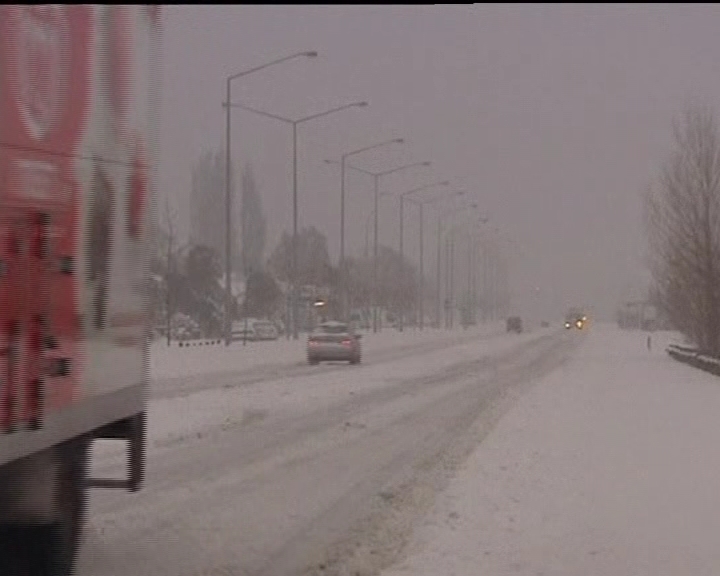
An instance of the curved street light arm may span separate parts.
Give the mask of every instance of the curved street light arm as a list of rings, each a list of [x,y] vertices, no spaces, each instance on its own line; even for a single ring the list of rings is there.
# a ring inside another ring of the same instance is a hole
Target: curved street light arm
[[[352,166],[346,164],[345,167],[347,169],[351,169],[360,172],[364,173],[371,176],[376,176],[376,174],[372,172]],[[325,163],[330,164],[332,164],[340,166],[342,165],[341,161],[327,159],[326,158]]]
[[[234,103],[230,103],[229,106],[235,108],[239,108],[263,116],[280,121],[285,123],[292,124],[296,122],[292,120],[275,114],[274,114],[259,110],[242,104]]]
[[[353,107],[364,107],[368,106],[368,102],[364,101],[359,102],[355,102],[351,103],[341,106],[322,112],[315,114],[293,121],[293,123],[300,124],[314,119],[347,109]]]
[[[412,194],[431,188],[438,186],[448,186],[450,181],[439,181],[404,192],[399,195],[402,199]]]
[[[413,167],[420,166],[430,166],[432,162],[428,161],[421,162],[417,162],[408,164],[398,167],[375,174],[376,176],[380,177],[384,176],[406,169]]]
[[[227,81],[229,82],[235,79],[261,70],[301,56],[312,58],[317,57],[318,53],[315,51],[303,51],[286,56],[256,67],[243,71],[237,73],[227,77]]]
[[[364,102],[357,102],[334,108],[320,113],[315,114],[296,120],[289,119],[284,117],[241,104],[235,103],[230,103],[229,106],[235,108],[239,108],[263,116],[290,124],[299,124],[324,116],[352,107],[361,107],[368,104]]]
[[[423,162],[417,162],[400,166],[393,169],[381,172],[374,172],[346,164],[344,168],[350,169],[375,177],[382,177],[409,168],[419,166],[428,166],[432,164],[428,161]],[[326,159],[324,163],[330,164],[341,165],[340,161]]]
[[[395,139],[384,141],[371,146],[369,146],[346,153],[342,155],[343,158],[347,158],[354,155],[371,150],[384,146],[396,143],[400,144],[404,143],[404,138],[395,138]]]

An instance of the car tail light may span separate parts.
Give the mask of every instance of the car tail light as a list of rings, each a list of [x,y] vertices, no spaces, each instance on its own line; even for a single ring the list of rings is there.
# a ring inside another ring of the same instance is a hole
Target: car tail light
[[[342,340],[342,344],[346,346],[351,346],[352,344],[352,340],[348,339],[344,339],[346,340]]]

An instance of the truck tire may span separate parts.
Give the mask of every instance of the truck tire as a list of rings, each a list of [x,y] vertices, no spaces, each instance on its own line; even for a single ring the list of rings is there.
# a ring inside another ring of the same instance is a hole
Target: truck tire
[[[61,464],[58,475],[56,498],[58,513],[58,520],[52,524],[34,525],[8,525],[0,526],[0,566],[9,571],[1,573],[7,576],[71,576],[80,544],[86,509],[86,480],[89,440],[85,438],[77,438],[69,441],[57,447],[57,454]]]
[[[66,465],[62,467],[60,479],[58,483],[58,504],[60,511],[60,520],[55,526],[54,535],[49,552],[54,571],[49,574],[53,576],[70,576],[73,572],[74,565],[80,545],[87,507],[87,490],[86,483],[90,441],[88,437],[70,441],[61,447],[62,458]]]

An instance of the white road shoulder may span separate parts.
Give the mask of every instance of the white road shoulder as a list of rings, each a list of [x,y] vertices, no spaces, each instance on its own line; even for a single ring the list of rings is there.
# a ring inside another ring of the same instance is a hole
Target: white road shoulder
[[[673,361],[663,351],[668,335],[655,335],[652,352],[647,350],[645,333],[620,331],[611,327],[595,326],[586,334],[577,334],[586,340],[572,362],[538,382],[503,418],[467,462],[445,492],[438,496],[432,511],[417,528],[403,560],[383,572],[381,576],[475,576],[479,574],[531,576],[599,576],[720,575],[720,552],[717,537],[720,532],[720,417],[720,379]]]

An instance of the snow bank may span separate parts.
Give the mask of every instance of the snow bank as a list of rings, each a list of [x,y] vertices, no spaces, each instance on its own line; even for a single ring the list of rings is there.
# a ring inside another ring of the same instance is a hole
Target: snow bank
[[[601,576],[713,575],[720,574],[720,548],[716,545],[720,527],[720,451],[720,385],[716,377],[678,363],[667,356],[664,345],[677,338],[671,333],[654,333],[652,352],[646,349],[646,333],[621,331],[598,324],[590,329],[577,356],[563,368],[537,383],[502,420],[474,453],[416,532],[407,558],[382,576],[476,576],[480,574],[506,575]]]

